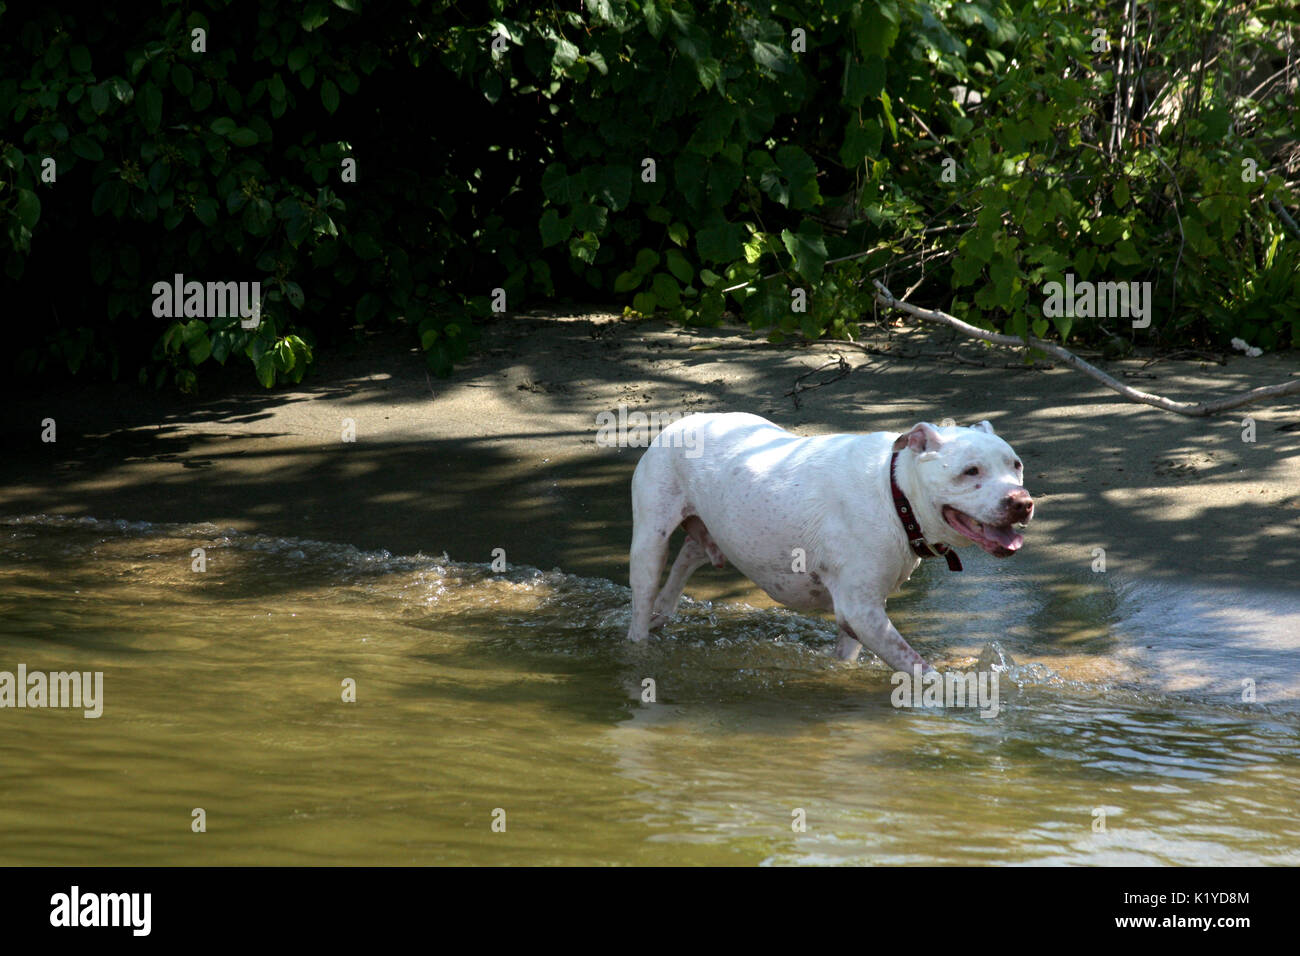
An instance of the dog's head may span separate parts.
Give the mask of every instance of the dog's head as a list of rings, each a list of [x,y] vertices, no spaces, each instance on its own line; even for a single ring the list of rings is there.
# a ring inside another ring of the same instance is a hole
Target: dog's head
[[[995,557],[1008,557],[1023,545],[1023,536],[1013,527],[1030,521],[1034,511],[1034,501],[1023,485],[1023,464],[1010,445],[994,433],[991,423],[983,421],[971,427],[950,426],[938,427],[922,422],[894,440],[894,451],[913,453],[908,485],[904,487],[930,543],[961,545],[973,542]]]

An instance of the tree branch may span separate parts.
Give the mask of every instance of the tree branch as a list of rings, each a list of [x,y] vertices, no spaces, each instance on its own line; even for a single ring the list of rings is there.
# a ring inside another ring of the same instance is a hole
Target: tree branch
[[[929,322],[945,325],[967,336],[994,344],[1015,348],[1031,347],[1052,355],[1071,367],[1093,378],[1132,401],[1146,404],[1191,417],[1203,417],[1269,398],[1300,392],[1300,379],[1269,386],[1258,387],[1235,396],[1208,403],[1192,403],[1176,401],[1136,389],[1122,383],[1061,346],[1033,337],[1023,338],[980,329],[946,313],[917,307],[895,298],[880,281],[874,280],[877,302],[884,307],[897,309]]]

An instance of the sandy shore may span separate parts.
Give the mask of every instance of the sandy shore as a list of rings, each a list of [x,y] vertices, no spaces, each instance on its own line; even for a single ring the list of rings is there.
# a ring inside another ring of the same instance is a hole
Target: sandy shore
[[[1289,586],[1300,578],[1300,430],[1278,430],[1300,422],[1300,401],[1266,403],[1209,420],[1189,419],[1133,404],[1069,369],[1028,369],[1008,353],[914,329],[875,329],[859,350],[825,343],[803,348],[771,347],[746,330],[692,330],[591,313],[577,317],[512,317],[485,327],[482,352],[447,380],[431,379],[404,338],[381,337],[364,348],[334,354],[299,388],[267,393],[241,375],[209,376],[193,400],[144,391],[132,384],[17,396],[6,402],[0,512],[176,522],[206,521],[250,531],[485,562],[502,547],[510,561],[625,582],[630,522],[627,485],[640,449],[598,446],[596,415],[623,405],[642,412],[755,411],[799,432],[901,430],[920,420],[991,421],[1022,457],[1040,509],[1023,552],[1013,560],[1038,573],[1087,568],[1097,547],[1106,548],[1108,568],[1153,577]],[[1128,360],[1105,367],[1145,389],[1188,401],[1226,394],[1300,374],[1295,354],[1212,363]],[[730,570],[700,575],[705,593],[753,598],[754,592]],[[806,376],[798,404],[790,394],[800,376],[831,361],[838,352],[846,364]],[[1257,442],[1243,442],[1241,419],[1249,412],[1257,421]],[[41,420],[57,421],[57,443],[41,443]],[[342,440],[348,419],[355,423],[355,442]]]

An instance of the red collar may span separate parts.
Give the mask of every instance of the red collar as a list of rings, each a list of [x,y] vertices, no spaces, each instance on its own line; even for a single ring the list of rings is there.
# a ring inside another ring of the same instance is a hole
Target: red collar
[[[913,510],[907,498],[897,483],[895,472],[899,452],[895,451],[891,457],[890,471],[891,489],[896,512],[904,527],[911,547],[914,553],[923,559],[938,556],[944,557],[950,571],[958,572],[963,570],[959,556],[952,548],[944,544],[929,544],[915,518]]]

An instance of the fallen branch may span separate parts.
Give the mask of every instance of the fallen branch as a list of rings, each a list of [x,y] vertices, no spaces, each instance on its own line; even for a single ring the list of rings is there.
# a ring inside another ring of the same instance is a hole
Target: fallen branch
[[[874,279],[876,301],[885,308],[894,308],[929,322],[945,325],[967,336],[994,344],[1015,348],[1031,347],[1052,355],[1071,367],[1093,378],[1132,401],[1151,405],[1169,411],[1193,417],[1204,417],[1244,405],[1283,395],[1300,393],[1300,379],[1269,386],[1258,387],[1236,396],[1207,403],[1180,402],[1139,390],[1126,385],[1060,346],[1031,336],[1026,338],[987,331],[969,324],[946,313],[917,307],[895,298],[880,281]]]

